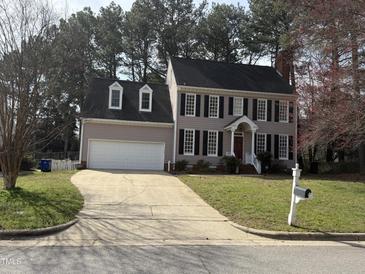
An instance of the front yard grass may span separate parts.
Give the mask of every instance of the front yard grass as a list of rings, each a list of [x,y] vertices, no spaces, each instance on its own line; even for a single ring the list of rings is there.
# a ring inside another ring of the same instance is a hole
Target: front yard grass
[[[34,172],[26,173],[18,178],[17,184],[15,189],[9,191],[5,190],[0,190],[0,230],[13,229],[31,229],[48,227],[64,223],[73,220],[83,205],[83,197],[75,186],[71,183],[70,178],[76,172],[72,171],[67,171],[63,172],[54,172],[46,173]]]
[[[342,180],[335,177],[310,177],[301,179],[301,185],[310,188],[314,195],[314,199],[300,202],[297,207],[297,219],[295,228],[287,225],[287,219],[290,207],[292,177],[286,176],[271,176],[253,177],[231,176],[190,176],[186,175],[178,177],[207,202],[232,221],[251,228],[281,231],[340,232],[365,232],[365,179],[360,180],[348,178]]]

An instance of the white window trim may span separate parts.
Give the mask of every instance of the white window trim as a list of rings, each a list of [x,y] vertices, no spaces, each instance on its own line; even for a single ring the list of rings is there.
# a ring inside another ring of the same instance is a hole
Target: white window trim
[[[219,139],[218,134],[219,134],[218,130],[208,130],[208,134],[207,149],[207,156],[212,157],[217,157],[218,155],[218,137]],[[211,132],[215,132],[216,134],[216,153],[214,154],[209,154],[209,133]]]
[[[264,150],[263,152],[268,151],[267,150],[267,134],[265,133],[256,133],[257,136],[255,137],[257,138],[256,141],[256,149],[257,153],[263,153],[261,152],[258,152],[258,135],[263,135],[265,136],[264,141]]]
[[[146,83],[139,91],[139,111],[146,112],[151,112],[152,110],[152,95],[153,91]],[[149,108],[147,109],[142,108],[142,96],[144,93],[148,93],[149,95]]]
[[[195,148],[195,129],[184,129],[184,151],[183,151],[185,156],[194,156]],[[188,131],[193,131],[193,135],[192,139],[193,139],[192,149],[192,153],[186,153],[185,150],[186,133]]]
[[[209,95],[208,113],[209,118],[219,118],[219,96],[217,95]],[[210,109],[211,109],[210,107],[211,103],[210,98],[213,97],[217,98],[217,116],[211,116]]]
[[[284,100],[280,100],[279,103],[279,122],[284,123],[289,123],[289,101]],[[287,110],[286,111],[287,113],[286,118],[288,119],[284,120],[281,120],[280,117],[280,103],[283,103],[281,102],[286,102],[287,106]]]
[[[109,86],[109,109],[113,109],[120,110],[122,109],[123,91],[123,87],[117,82],[114,82],[113,84]],[[118,90],[119,92],[120,97],[119,100],[119,107],[116,107],[111,105],[112,101],[112,91],[114,90]]]
[[[258,99],[257,102],[257,121],[262,121],[266,122],[267,120],[267,99]],[[259,112],[259,106],[258,108],[259,104],[259,101],[264,101],[265,103],[265,118],[264,120],[260,119],[259,118],[259,114],[258,116]]]
[[[196,115],[196,94],[190,93],[186,93],[185,102],[185,116],[190,117],[195,117]],[[188,115],[186,111],[187,109],[187,96],[194,96],[194,113],[193,115],[189,114]]]
[[[279,151],[278,150],[279,156],[279,160],[288,160],[289,158],[289,135],[282,134],[280,135],[279,136],[279,142],[278,146],[279,145],[278,149]],[[286,147],[287,157],[280,157],[280,137],[282,137],[282,136],[286,137],[287,141],[286,143]]]
[[[243,115],[244,99],[243,97],[234,97],[233,102],[233,116],[241,116]],[[242,103],[242,106],[240,110],[240,113],[236,114],[238,113],[235,113],[235,101],[236,99],[240,99]]]

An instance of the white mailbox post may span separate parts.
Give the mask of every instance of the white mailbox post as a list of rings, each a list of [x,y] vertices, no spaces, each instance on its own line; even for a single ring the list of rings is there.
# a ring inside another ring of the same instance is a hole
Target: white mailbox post
[[[299,169],[299,164],[296,164],[296,167],[292,169],[293,171],[292,193],[291,197],[291,201],[290,212],[288,216],[288,224],[292,226],[295,221],[296,215],[296,206],[301,200],[305,200],[313,198],[312,197],[312,193],[310,189],[303,188],[299,186],[299,180],[301,173],[301,169]]]

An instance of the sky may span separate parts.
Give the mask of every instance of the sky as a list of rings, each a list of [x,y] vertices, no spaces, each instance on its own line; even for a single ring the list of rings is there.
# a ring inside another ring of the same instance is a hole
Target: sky
[[[95,12],[99,11],[100,7],[108,5],[112,0],[49,0],[53,4],[57,13],[62,17],[68,16],[71,14],[83,9],[84,7],[89,6]],[[238,5],[236,4],[238,3],[243,6],[248,7],[247,0],[208,0],[208,2],[222,3]],[[134,0],[113,0],[118,4],[125,10],[130,10],[132,4],[133,4]],[[195,3],[199,4],[202,0],[194,0]]]

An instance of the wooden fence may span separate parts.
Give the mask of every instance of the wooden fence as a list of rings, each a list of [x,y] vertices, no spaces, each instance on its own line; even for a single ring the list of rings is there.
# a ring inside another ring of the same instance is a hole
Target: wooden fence
[[[35,152],[32,154],[32,158],[37,160],[46,159],[66,160],[68,159],[75,160],[79,160],[79,151],[68,151],[66,152]]]
[[[78,161],[66,160],[52,160],[51,169],[53,171],[70,170],[75,170],[77,166],[79,163]]]

